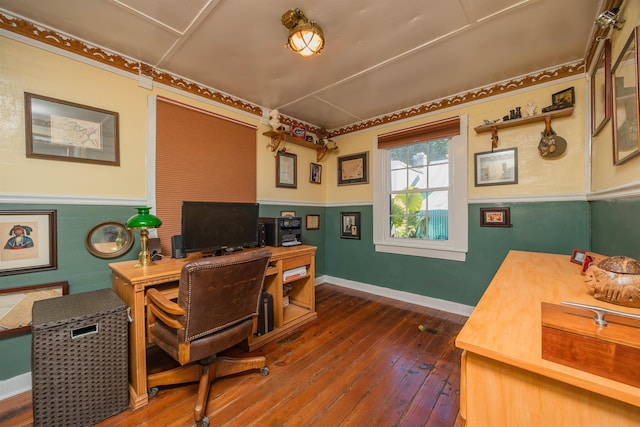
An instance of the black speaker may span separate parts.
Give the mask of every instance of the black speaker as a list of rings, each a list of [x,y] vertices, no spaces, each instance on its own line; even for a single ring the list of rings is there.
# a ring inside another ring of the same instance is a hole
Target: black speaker
[[[257,334],[256,332],[257,337],[262,335],[273,330],[274,325],[273,312],[273,298],[271,294],[264,292],[262,292],[260,301],[258,317]]]
[[[265,247],[266,245],[266,225],[263,223],[259,223],[258,236],[258,246],[261,247]]]
[[[175,235],[171,237],[171,242],[172,258],[173,258],[179,259],[187,257],[186,256],[183,246],[183,242],[182,235]]]
[[[160,238],[149,238],[148,241],[148,250],[150,254],[152,261],[157,261],[161,259],[162,258],[161,251],[161,245]]]

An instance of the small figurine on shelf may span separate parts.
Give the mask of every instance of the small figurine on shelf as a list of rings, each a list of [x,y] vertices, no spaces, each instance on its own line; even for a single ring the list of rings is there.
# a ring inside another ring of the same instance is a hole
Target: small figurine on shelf
[[[528,102],[527,100],[527,115],[529,116],[533,116],[536,114],[535,111],[537,107],[537,106],[533,101],[529,100]]]
[[[282,126],[280,121],[279,118],[279,111],[276,109],[274,109],[270,111],[269,115],[270,119],[269,120],[269,124],[272,128],[274,132],[275,131],[278,132],[282,130]]]

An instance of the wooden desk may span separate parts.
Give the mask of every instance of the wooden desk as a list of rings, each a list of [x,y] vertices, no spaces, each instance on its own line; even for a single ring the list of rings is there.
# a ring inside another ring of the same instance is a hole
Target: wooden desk
[[[577,426],[640,426],[640,389],[602,377],[542,359],[541,354],[541,301],[557,304],[567,301],[600,306],[629,313],[640,314],[640,310],[611,304],[594,299],[585,284],[580,265],[569,262],[570,255],[561,255],[510,251],[474,311],[456,339],[456,346],[464,350],[462,358],[460,414],[468,427],[501,426],[537,426],[554,427]]]
[[[148,403],[147,385],[145,319],[145,294],[147,288],[154,287],[160,290],[171,299],[177,297],[177,290],[181,269],[184,264],[201,257],[200,252],[183,259],[163,259],[152,266],[140,268],[133,267],[138,261],[130,261],[108,264],[112,271],[112,288],[130,308],[132,320],[129,329],[129,373],[130,403],[134,409],[144,406]],[[316,318],[314,281],[315,273],[315,263],[314,258],[316,247],[304,245],[292,247],[267,247],[273,254],[265,277],[264,290],[273,296],[274,304],[274,330],[259,337],[253,336],[247,340],[246,347],[252,350],[288,334],[293,329]],[[292,288],[287,306],[283,307],[283,271],[302,266],[307,266],[307,275],[290,281]]]

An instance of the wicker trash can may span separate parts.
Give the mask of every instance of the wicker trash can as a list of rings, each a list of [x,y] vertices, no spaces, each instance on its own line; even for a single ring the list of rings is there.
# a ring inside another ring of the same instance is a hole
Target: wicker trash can
[[[95,291],[38,301],[33,304],[32,317],[32,390],[34,426],[90,426],[128,408],[128,313],[126,305],[110,288]]]

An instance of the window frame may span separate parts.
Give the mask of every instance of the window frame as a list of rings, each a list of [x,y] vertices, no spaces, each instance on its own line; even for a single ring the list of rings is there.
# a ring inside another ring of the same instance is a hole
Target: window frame
[[[390,209],[390,158],[389,149],[378,149],[378,136],[374,137],[372,143],[373,162],[375,166],[373,170],[373,241],[376,252],[399,254],[465,262],[468,249],[468,140],[468,119],[467,115],[460,115],[460,134],[450,138],[449,147],[449,179],[450,185],[448,222],[449,226],[448,234],[449,240],[405,239],[398,239],[390,237],[389,213]]]

